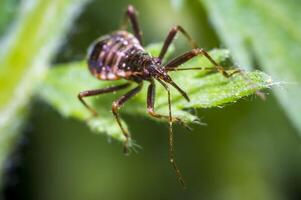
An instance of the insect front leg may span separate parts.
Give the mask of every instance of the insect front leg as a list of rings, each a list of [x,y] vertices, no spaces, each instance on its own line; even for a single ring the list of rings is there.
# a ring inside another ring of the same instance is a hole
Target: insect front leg
[[[137,16],[137,12],[133,6],[131,5],[129,5],[126,10],[124,20],[121,29],[125,29],[127,28],[128,20],[129,20],[132,26],[133,31],[135,36],[139,41],[142,46],[142,33],[140,29]]]
[[[89,90],[83,91],[78,94],[78,98],[85,107],[91,112],[93,116],[96,116],[97,114],[97,112],[85,102],[83,98],[85,97],[94,96],[102,94],[114,92],[125,88],[129,86],[130,84],[131,83],[127,83],[125,84],[121,84],[123,85],[116,86],[100,89],[93,90]]]
[[[164,115],[157,114],[154,110],[155,96],[155,85],[153,80],[151,80],[151,82],[148,88],[147,105],[148,113],[152,116],[156,118],[164,118],[168,120],[169,122],[169,154],[170,162],[176,173],[178,180],[185,189],[185,183],[183,179],[182,175],[176,163],[174,152],[173,132],[172,127],[172,122],[176,120],[181,122],[181,120],[172,117],[171,108],[171,104],[170,91],[167,85],[163,82],[159,80],[158,81],[163,85],[166,90],[168,94],[168,100],[169,114],[168,116]]]
[[[162,119],[169,120],[169,116],[156,113],[154,106],[155,102],[155,92],[156,86],[153,80],[151,80],[149,87],[148,85],[147,98],[147,111],[149,115],[153,117],[158,119]],[[182,125],[189,130],[191,130],[180,118],[176,117],[172,117],[172,122],[176,122]]]
[[[175,71],[174,69],[181,65],[182,64],[195,57],[196,56],[201,55],[206,57],[214,66],[215,67],[211,69],[220,72],[222,75],[228,78],[237,73],[239,73],[242,71],[239,69],[232,71],[234,72],[229,73],[221,66],[217,64],[217,63],[205,50],[197,48],[198,49],[193,49],[175,58],[168,63],[163,67],[165,67],[167,71]],[[210,69],[208,68],[207,68],[205,69]]]
[[[194,70],[198,70],[217,71],[221,73],[221,74],[227,78],[228,78],[238,73],[242,75],[242,77],[252,85],[255,87],[256,85],[251,80],[247,78],[241,69],[236,69],[229,73],[221,66],[217,64],[217,63],[205,50],[197,48],[187,52],[175,58],[168,63],[164,66],[167,71],[175,71]],[[214,68],[208,67],[204,67],[186,68],[182,68],[178,69],[177,67],[178,67],[182,64],[193,58],[198,55],[202,55],[206,57],[214,66]],[[256,91],[255,94],[263,100],[265,100],[265,94],[259,91]]]
[[[120,116],[118,111],[122,105],[132,97],[136,95],[141,89],[143,85],[142,81],[138,86],[131,90],[127,93],[112,103],[112,111],[119,126],[125,138],[124,147],[124,153],[128,154],[128,150],[130,139],[131,139],[130,136],[129,132],[124,128],[121,122]]]
[[[197,48],[197,44],[196,43],[190,36],[181,26],[177,25],[177,26],[172,27],[168,34],[168,36],[166,38],[160,53],[159,58],[161,60],[163,59],[169,47],[173,41],[176,35],[179,31],[185,36],[192,48]]]
[[[169,120],[169,116],[166,115],[162,115],[155,112],[154,103],[155,105],[155,92],[156,86],[153,80],[151,80],[151,82],[149,86],[148,85],[147,98],[147,111],[149,115],[155,118],[162,119],[164,119]],[[180,119],[178,119],[172,118],[172,121],[176,121]]]

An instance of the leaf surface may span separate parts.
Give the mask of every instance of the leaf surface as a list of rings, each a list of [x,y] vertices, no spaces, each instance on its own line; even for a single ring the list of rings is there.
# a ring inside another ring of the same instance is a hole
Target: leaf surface
[[[91,128],[97,132],[105,133],[110,136],[119,140],[124,139],[118,126],[111,112],[111,105],[113,101],[125,93],[128,89],[121,92],[106,94],[95,97],[91,97],[84,99],[99,113],[98,117],[87,120],[91,115],[87,109],[81,104],[77,98],[77,94],[81,91],[102,88],[123,83],[125,81],[100,81],[91,76],[87,69],[86,62],[79,62],[75,63],[62,64],[51,69],[41,87],[41,97],[49,103],[62,114],[67,117],[74,117],[82,121],[86,121]],[[237,101],[239,99],[252,94],[258,90],[269,88],[272,84],[271,78],[267,75],[259,71],[249,72],[234,75],[230,78],[226,78],[219,73],[207,73],[203,70],[197,71],[181,71],[171,72],[172,79],[190,96],[191,101],[187,102],[176,90],[172,89],[172,114],[181,118],[187,123],[197,122],[198,118],[190,111],[194,108],[207,108],[220,106]],[[124,105],[120,112],[135,115],[148,116],[146,110],[146,91],[148,83],[145,81],[143,91]],[[168,113],[167,94],[163,87],[157,84],[155,107],[158,113]],[[213,67],[204,57],[199,57],[192,60],[181,67]],[[229,59],[229,52],[226,50],[214,50],[209,53],[219,62],[227,63]],[[148,48],[155,57],[161,48],[161,45],[153,44]]]
[[[238,63],[246,68],[255,65],[251,62],[255,60],[260,65],[255,67],[258,67],[272,76],[274,81],[279,82],[286,83],[282,88],[278,87],[273,88],[275,93],[287,114],[301,134],[301,106],[300,102],[301,98],[301,69],[300,65],[301,51],[301,5],[299,1],[293,0],[281,1],[283,0],[267,0],[263,1],[257,0],[226,0],[222,1],[216,0],[203,0],[199,2],[202,2],[208,10],[208,13],[220,36],[232,53]]]

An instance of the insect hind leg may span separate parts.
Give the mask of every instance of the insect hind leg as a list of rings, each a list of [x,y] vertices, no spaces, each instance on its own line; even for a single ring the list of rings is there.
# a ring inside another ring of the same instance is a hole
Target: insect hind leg
[[[209,61],[213,64],[214,68],[212,68],[212,72],[214,70],[220,72],[223,76],[227,77],[227,78],[232,76],[237,73],[241,72],[241,70],[240,69],[234,70],[234,71],[230,73],[228,72],[211,57],[208,53],[208,52],[200,48],[195,48],[197,49],[193,49],[175,58],[168,63],[164,66],[167,71],[177,71],[174,69],[178,67],[182,64],[199,55],[205,56]]]
[[[123,127],[120,116],[118,111],[122,105],[132,97],[136,95],[141,89],[143,85],[142,81],[138,86],[128,92],[124,95],[119,98],[112,103],[112,112],[125,138],[124,147],[124,153],[128,155],[128,151],[130,145],[131,147],[130,141],[131,143],[131,137],[129,132]]]
[[[88,105],[84,99],[86,97],[94,96],[102,94],[114,92],[125,88],[129,86],[130,84],[131,83],[127,83],[117,86],[110,87],[106,88],[91,90],[89,90],[83,91],[78,94],[78,98],[83,105],[92,113],[92,116],[96,116],[97,114],[97,112],[92,107]]]
[[[141,45],[142,45],[142,33],[140,29],[138,21],[137,12],[133,6],[131,5],[129,5],[126,10],[125,14],[121,28],[123,30],[127,29],[128,24],[128,20],[129,20],[132,26],[133,31],[136,38],[137,38]]]
[[[197,44],[196,43],[191,37],[185,30],[184,28],[178,25],[172,27],[167,36],[165,40],[162,48],[160,52],[160,54],[158,58],[162,61],[168,49],[172,43],[178,32],[182,33],[184,35],[191,47],[192,48],[197,48]]]

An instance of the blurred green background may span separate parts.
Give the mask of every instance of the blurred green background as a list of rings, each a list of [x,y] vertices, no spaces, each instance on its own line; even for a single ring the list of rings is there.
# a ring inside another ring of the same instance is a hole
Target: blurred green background
[[[62,117],[52,108],[38,98],[31,99],[26,109],[30,111],[15,145],[5,164],[4,182],[2,190],[4,199],[75,199],[195,199],[218,200],[301,200],[301,175],[300,140],[298,119],[287,110],[290,105],[279,98],[279,93],[268,90],[266,102],[254,97],[243,99],[236,103],[220,108],[198,110],[198,115],[207,126],[193,126],[194,130],[189,132],[179,126],[175,127],[175,145],[177,160],[187,184],[187,190],[182,190],[168,161],[168,144],[167,125],[131,115],[122,117],[129,123],[133,137],[143,148],[138,152],[124,157],[120,143],[103,136],[95,134],[88,129],[84,123]],[[218,6],[212,10],[215,4],[208,1],[185,0],[162,1],[94,0],[88,2],[78,17],[74,17],[74,21],[51,60],[52,64],[81,60],[86,56],[87,47],[97,37],[118,29],[126,7],[131,2],[139,12],[139,19],[144,35],[144,44],[163,41],[169,30],[174,24],[180,24],[188,31],[201,47],[208,49],[223,47],[232,49],[227,38],[237,36],[231,33],[227,36],[221,36],[221,29],[213,18],[217,17]],[[0,16],[1,29],[0,35],[8,34],[9,27],[13,26],[13,20],[17,14],[20,1],[2,1],[9,11]],[[233,13],[248,26],[250,22],[238,13],[252,13],[251,0],[222,0],[220,5],[233,6],[237,4],[241,6],[239,12]],[[272,69],[261,67],[266,63],[256,56],[256,46],[248,49],[252,54],[250,63],[244,62],[237,58],[243,64],[251,64],[255,67],[274,75]],[[180,36],[176,43],[177,51],[182,51],[188,48]],[[284,47],[288,53],[297,58],[300,54],[297,49]],[[300,7],[300,2],[291,0],[285,4]],[[295,80],[276,78],[277,81],[292,82],[296,84]],[[300,24],[300,18],[292,12],[293,20]],[[273,44],[262,44],[264,49],[273,48]],[[300,107],[297,94],[293,106]],[[224,15],[225,21],[234,20],[230,15]],[[276,37],[282,38],[281,31],[272,33]],[[246,29],[231,29],[238,32]],[[289,71],[289,63],[284,68]],[[282,85],[285,89],[292,85]],[[252,43],[250,37],[247,43]],[[277,5],[282,5],[280,0]]]

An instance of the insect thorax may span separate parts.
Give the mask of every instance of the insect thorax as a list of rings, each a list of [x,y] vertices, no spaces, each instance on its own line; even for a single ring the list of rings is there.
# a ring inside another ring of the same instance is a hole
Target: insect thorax
[[[140,44],[138,40],[131,34],[125,31],[118,31],[108,35],[104,36],[100,38],[93,43],[89,49],[88,56],[88,64],[90,72],[96,77],[100,79],[107,80],[114,80],[118,79],[123,78],[129,79],[132,74],[139,72],[143,72],[143,68],[148,65],[152,62],[152,58],[143,48]]]

